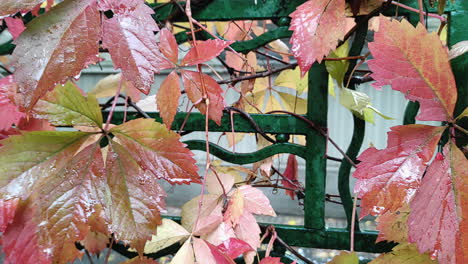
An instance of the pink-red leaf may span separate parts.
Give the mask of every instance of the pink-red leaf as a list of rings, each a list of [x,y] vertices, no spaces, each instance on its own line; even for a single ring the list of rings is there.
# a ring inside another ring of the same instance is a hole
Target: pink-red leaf
[[[255,214],[259,214],[273,216],[277,216],[270,204],[270,201],[260,189],[252,187],[249,185],[245,185],[240,187],[239,186],[239,191],[244,195],[245,205],[245,209],[249,212]]]
[[[235,238],[231,238],[229,239],[224,241],[222,244],[218,245],[218,249],[222,252],[228,256],[233,259],[246,252],[254,250],[250,245],[243,241],[239,239]]]
[[[193,247],[196,258],[198,263],[211,264],[234,264],[235,262],[226,255],[219,251],[217,247],[206,241],[198,238],[193,238]]]
[[[290,42],[292,45],[292,51],[297,60],[303,76],[315,61],[320,63],[324,56],[328,55],[330,51],[334,49],[340,40],[345,36],[347,29],[347,25],[353,20],[345,17],[345,0],[316,0],[312,1],[307,1],[296,9],[291,15],[292,19],[290,28],[293,32]]]
[[[160,39],[159,48],[162,54],[167,58],[174,64],[178,64],[178,47],[177,42],[174,36],[168,29],[164,28],[159,32],[160,36]]]
[[[466,221],[466,216],[468,208],[462,197],[466,198],[468,191],[467,181],[463,178],[468,175],[468,163],[462,152],[454,145],[448,144],[444,149],[444,157],[440,156],[435,159],[428,169],[420,187],[410,205],[411,209],[410,215],[408,220],[409,230],[409,241],[417,244],[419,251],[424,252],[429,251],[432,257],[438,258],[439,263],[465,263],[468,258],[468,251],[458,251],[458,247],[466,249],[466,243],[468,236],[464,230],[460,228],[461,221]],[[462,199],[457,199],[457,195]]]
[[[43,0],[4,0],[0,1],[0,16],[6,16],[4,15],[14,14],[20,11],[28,11],[32,9],[36,6],[45,1]]]
[[[374,42],[368,44],[374,59],[369,61],[369,67],[373,72],[372,76],[376,81],[373,85],[378,88],[387,85],[391,85],[393,89],[404,93],[407,99],[420,102],[421,107],[420,115],[416,116],[418,120],[437,121],[451,120],[457,97],[457,93],[455,81],[449,61],[448,51],[442,44],[436,33],[428,34],[424,26],[420,24],[415,28],[406,20],[400,22],[394,19],[390,20],[381,15],[380,19],[380,30],[375,34]],[[424,44],[431,43],[431,45]]]
[[[0,232],[3,233],[7,227],[13,220],[15,215],[16,209],[18,205],[19,199],[13,199],[9,200],[0,200]]]
[[[13,124],[18,125],[20,120],[25,117],[24,113],[20,112],[15,104],[11,100],[15,92],[16,88],[16,84],[13,80],[13,76],[10,76],[0,79],[0,116],[2,117],[0,120],[0,131],[10,129]]]
[[[388,134],[388,139],[387,148],[382,150],[378,150],[372,147],[363,152],[358,158],[361,162],[358,164],[353,176],[358,179],[355,185],[354,191],[361,200],[361,212],[360,216],[363,217],[369,214],[376,215],[380,215],[388,211],[393,212],[402,207],[404,203],[409,201],[419,186],[421,178],[425,170],[428,163],[433,155],[435,148],[445,127],[438,127],[423,125],[394,126]]]
[[[282,264],[282,263],[279,257],[266,257],[261,260],[259,264]]]
[[[197,72],[189,71],[181,71],[182,75],[184,87],[188,97],[201,113],[206,115],[207,113],[210,119],[214,121],[220,126],[224,107],[224,99],[222,95],[223,91],[217,82],[213,78],[208,75]],[[209,101],[209,106],[207,110],[207,105],[204,99],[204,92],[206,92],[206,96]]]
[[[157,264],[159,263],[155,260],[150,258],[145,257],[141,257],[139,256],[121,263],[122,264]]]
[[[255,218],[251,213],[244,209],[244,213],[240,216],[239,223],[234,229],[235,233],[238,238],[244,241],[249,244],[252,248],[256,250],[260,245],[260,228]]]
[[[77,76],[83,68],[98,61],[99,31],[100,17],[95,0],[85,0],[79,1],[67,0],[55,6],[48,12],[36,18],[28,24],[27,28],[16,41],[17,45],[13,53],[13,61],[16,69],[14,75],[19,87],[16,99],[18,105],[30,110],[35,104],[47,91],[52,89],[59,83],[63,83],[70,77]]]
[[[154,74],[160,71],[159,65],[165,61],[157,46],[154,32],[160,30],[151,15],[155,12],[147,6],[143,0],[106,0],[100,2],[100,10],[105,11],[110,10],[114,13],[112,18],[104,18],[102,22],[102,46],[108,49],[116,68],[122,69],[123,76],[142,92],[148,94],[154,79]]]
[[[6,22],[8,29],[14,40],[18,38],[19,36],[26,28],[21,17],[8,17],[4,18],[5,23]]]
[[[120,144],[127,150],[129,155],[134,159],[143,170],[153,174],[157,178],[161,178],[171,183],[180,183],[201,182],[198,173],[198,169],[193,158],[193,154],[180,140],[180,136],[176,133],[167,129],[165,126],[150,119],[136,119],[115,127],[110,130],[118,139]]]
[[[212,39],[204,41],[197,41],[195,46],[191,49],[181,62],[181,65],[186,66],[200,64],[210,60],[214,58],[220,54],[223,50],[233,43],[233,41],[225,41],[218,39]]]
[[[168,129],[170,129],[179,104],[179,98],[181,94],[180,89],[180,82],[179,77],[176,71],[172,71],[162,83],[156,97],[157,104],[158,110],[159,110],[164,123]]]
[[[297,189],[298,179],[298,165],[297,160],[295,155],[290,154],[288,157],[286,168],[284,172],[283,171],[283,176],[287,179],[282,179],[281,181],[284,187],[285,187],[293,189]],[[291,190],[286,190],[286,195],[290,196],[293,201],[295,197],[295,192]]]

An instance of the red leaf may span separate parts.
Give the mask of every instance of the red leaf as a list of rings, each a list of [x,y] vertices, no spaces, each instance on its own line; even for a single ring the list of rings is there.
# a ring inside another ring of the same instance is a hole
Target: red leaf
[[[444,147],[444,159],[435,159],[429,167],[425,176],[422,180],[421,186],[410,204],[411,210],[408,221],[409,229],[409,241],[417,244],[419,251],[424,252],[429,251],[433,258],[437,257],[440,263],[465,263],[468,258],[468,251],[458,250],[458,248],[466,248],[467,244],[468,236],[465,231],[460,225],[462,221],[466,221],[468,208],[465,200],[468,193],[468,187],[466,177],[468,174],[468,163],[462,152],[453,145]],[[462,199],[457,199],[456,194]]]
[[[380,30],[375,34],[374,42],[368,44],[374,59],[369,61],[369,67],[373,72],[372,76],[376,81],[373,85],[378,88],[387,85],[391,85],[393,89],[404,93],[407,99],[420,102],[421,110],[417,120],[436,121],[445,121],[451,119],[457,98],[457,91],[449,60],[448,51],[442,44],[436,33],[428,34],[424,26],[420,24],[415,28],[405,20],[399,23],[396,19],[389,20],[381,15],[380,19]],[[427,46],[423,43],[433,43]]]
[[[235,238],[230,238],[222,243],[222,244],[218,245],[218,249],[222,252],[227,255],[231,258],[233,259],[246,252],[254,250],[250,245],[243,241],[239,239]]]
[[[254,216],[248,211],[244,210],[244,212],[241,216],[239,220],[239,224],[234,228],[235,233],[238,238],[249,244],[252,248],[256,250],[260,245],[260,234],[261,230]]]
[[[154,73],[158,73],[160,69],[158,65],[164,63],[164,59],[158,49],[155,37],[154,32],[160,30],[151,15],[155,12],[147,6],[143,0],[106,0],[100,2],[99,10],[104,11],[111,10],[114,14],[112,18],[105,18],[102,22],[102,46],[108,49],[116,68],[122,69],[123,76],[142,92],[148,94],[154,79]]]
[[[267,257],[263,259],[262,259],[259,264],[282,264],[282,262],[281,262],[279,257]]]
[[[4,0],[0,1],[0,16],[6,16],[4,15],[14,14],[20,11],[28,11],[32,9],[37,5],[42,3],[45,0]]]
[[[198,238],[193,238],[193,246],[195,255],[198,263],[209,264],[234,264],[235,262],[226,255],[219,251],[217,247],[206,241]]]
[[[178,45],[176,40],[174,36],[168,29],[164,28],[159,32],[160,36],[160,39],[159,48],[162,54],[167,58],[174,64],[178,64]]]
[[[4,233],[8,225],[11,224],[14,218],[17,206],[18,206],[19,199],[13,199],[9,200],[0,200],[0,233]]]
[[[217,39],[211,39],[204,41],[197,41],[196,46],[193,47],[184,58],[181,63],[182,66],[186,66],[200,64],[210,60],[214,58],[220,54],[223,50],[233,43],[233,41],[225,41]]]
[[[203,101],[203,92],[206,91],[206,95],[209,100],[208,117],[220,126],[224,107],[224,100],[222,95],[223,91],[217,82],[213,78],[208,75],[197,72],[181,70],[182,75],[184,87],[188,97],[201,113],[206,115],[207,111],[206,102]]]
[[[249,212],[255,214],[259,214],[273,216],[277,216],[270,204],[269,200],[262,191],[249,185],[245,185],[238,188],[244,196],[245,204],[245,209]]]
[[[0,116],[2,117],[0,121],[0,131],[10,129],[13,124],[19,124],[19,121],[25,116],[24,113],[20,112],[15,104],[11,100],[12,97],[16,90],[17,86],[13,79],[13,76],[10,76],[0,79]]]
[[[18,38],[19,36],[26,28],[21,17],[8,17],[4,18],[5,23],[6,22],[8,29],[14,40]]]
[[[100,18],[95,0],[87,0],[79,1],[67,0],[55,6],[48,12],[36,18],[28,24],[27,28],[16,41],[17,45],[13,53],[13,60],[16,69],[14,75],[19,87],[16,99],[19,106],[31,110],[35,104],[47,91],[52,89],[59,83],[63,83],[70,77],[77,76],[83,68],[98,61],[99,31]]]
[[[159,110],[164,123],[168,129],[170,129],[179,104],[179,98],[181,94],[180,89],[180,84],[179,77],[176,71],[172,71],[164,81],[163,81],[157,94],[157,98],[156,98],[158,110]]]
[[[324,56],[328,55],[331,50],[335,49],[339,40],[343,39],[346,33],[347,24],[350,19],[345,17],[345,0],[317,0],[306,2],[300,6],[290,15],[292,19],[290,28],[293,32],[290,42],[292,45],[292,51],[297,60],[303,77],[315,61],[320,63]]]
[[[4,264],[14,264],[18,263],[25,264],[48,264],[52,263],[51,253],[49,249],[43,247],[43,245],[39,244],[36,231],[37,229],[37,224],[33,221],[33,217],[35,209],[27,206],[25,201],[18,206],[18,208],[13,223],[9,225],[5,232],[2,235],[2,249],[5,254]]]
[[[357,158],[362,162],[358,164],[353,176],[358,179],[355,185],[354,191],[361,200],[361,218],[369,214],[376,215],[381,215],[388,211],[393,212],[402,207],[404,203],[409,201],[419,186],[421,178],[425,170],[428,163],[432,157],[436,146],[445,127],[438,127],[422,125],[393,126],[388,134],[388,139],[387,148],[382,150],[378,150],[374,148],[370,148],[365,151]]]
[[[284,172],[283,171],[283,175],[286,179],[281,180],[284,187],[290,188],[293,189],[297,189],[298,179],[298,165],[297,160],[295,155],[290,154],[288,157],[286,168]],[[295,192],[290,190],[286,190],[286,195],[290,196],[293,201],[295,197]]]

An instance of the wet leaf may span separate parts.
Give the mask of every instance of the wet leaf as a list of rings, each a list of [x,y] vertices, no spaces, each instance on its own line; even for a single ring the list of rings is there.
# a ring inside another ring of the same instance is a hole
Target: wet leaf
[[[358,164],[353,176],[358,179],[353,190],[361,200],[360,206],[361,210],[360,216],[361,218],[369,214],[376,215],[381,215],[388,211],[394,212],[400,208],[411,199],[415,192],[419,187],[422,176],[427,166],[427,164],[431,159],[438,142],[445,127],[436,127],[424,125],[393,126],[388,134],[387,148],[382,150],[378,150],[372,147],[364,151],[358,158],[361,162]]]
[[[468,236],[463,228],[467,226],[468,204],[465,199],[468,197],[468,181],[466,177],[468,174],[468,162],[462,152],[453,144],[448,143],[444,148],[443,155],[438,154],[428,169],[422,181],[421,185],[410,204],[411,210],[408,220],[409,234],[409,241],[417,244],[417,246],[420,252],[428,252],[433,257],[438,259],[440,263],[466,263],[468,260]]]
[[[239,219],[239,224],[233,228],[238,239],[240,239],[247,243],[255,250],[260,246],[260,228],[255,218],[252,213],[251,213],[244,209],[244,212]]]
[[[200,112],[205,115],[208,114],[209,119],[220,125],[225,103],[224,102],[223,91],[217,82],[213,78],[208,75],[197,72],[191,71],[187,71],[183,70],[182,72],[181,70],[184,87],[188,97],[195,105]],[[209,99],[209,104],[208,109],[205,99]],[[205,94],[207,98],[203,98]]]
[[[165,57],[169,59],[169,61],[176,65],[178,62],[178,45],[174,36],[166,27],[159,32],[160,36],[160,39],[159,48],[161,52]]]
[[[391,85],[393,89],[404,93],[406,98],[412,101],[418,101],[421,106],[417,119],[427,121],[445,121],[451,119],[457,98],[457,92],[454,77],[451,70],[448,53],[435,32],[429,34],[421,23],[415,28],[405,20],[401,22],[380,16],[380,30],[375,34],[374,42],[368,44],[374,59],[368,62],[370,70],[373,72],[372,77],[376,82],[372,84],[378,88],[387,85]],[[423,43],[433,43],[427,46]]]
[[[385,119],[393,119],[384,115],[378,110],[371,105],[371,101],[370,97],[366,94],[362,92],[357,91],[346,88],[340,88],[340,104],[341,104],[348,109],[355,115],[360,118],[370,123],[374,123],[374,117],[375,113],[376,113]]]
[[[180,84],[179,77],[176,71],[172,71],[162,83],[156,97],[157,105],[159,111],[164,123],[168,129],[170,129],[179,104],[179,98],[181,94],[180,89]]]
[[[4,233],[7,226],[13,222],[17,206],[18,206],[19,200],[20,199],[12,199],[8,200],[0,200],[0,232]]]
[[[259,214],[273,216],[277,216],[270,204],[270,201],[260,189],[252,187],[249,185],[244,185],[238,188],[244,197],[245,202],[244,203],[244,208],[249,212],[255,214]]]
[[[204,194],[202,199],[202,196],[198,196],[185,203],[182,207],[181,218],[182,216],[181,223],[186,230],[195,232],[200,235],[205,235],[211,232],[217,228],[219,224],[223,221],[222,208],[222,201],[218,195]],[[201,198],[203,202],[199,213],[198,209],[200,200]],[[198,222],[196,226],[194,225],[198,217]]]
[[[234,264],[235,262],[230,258],[226,255],[219,251],[215,246],[208,242],[194,237],[193,242],[193,247],[196,259],[198,263],[215,264]]]
[[[83,68],[98,61],[98,50],[100,34],[99,26],[100,18],[96,2],[92,0],[75,1],[67,0],[55,6],[48,12],[36,18],[29,23],[27,28],[15,42],[17,46],[14,51],[12,57],[15,68],[14,78],[18,84],[17,104],[30,111],[36,103],[47,91],[52,90],[58,83],[64,83],[71,77],[77,76]]]
[[[112,74],[107,76],[99,81],[92,90],[87,93],[92,94],[97,98],[109,97],[115,96],[120,84],[122,89],[120,89],[121,93],[125,93],[131,98],[133,102],[138,102],[140,99],[140,92],[129,82],[122,78],[122,73]]]
[[[359,264],[359,259],[356,253],[354,252],[350,252],[342,251],[339,255],[335,256],[328,264]]]
[[[0,16],[6,16],[4,15],[14,14],[20,11],[28,11],[32,9],[36,6],[45,1],[43,0],[4,0],[0,1]]]
[[[290,28],[293,32],[290,42],[292,46],[291,50],[297,60],[303,76],[307,72],[314,62],[321,62],[324,56],[328,55],[330,51],[335,49],[339,40],[342,40],[347,32],[347,20],[353,20],[344,16],[345,6],[345,0],[319,0],[317,1],[308,1],[301,5],[290,15],[292,19]]]
[[[144,250],[145,254],[155,253],[176,243],[181,243],[190,236],[190,233],[181,226],[175,222],[169,219],[163,219],[161,225],[157,229],[157,234],[152,236],[152,239],[146,243]]]
[[[210,60],[214,58],[220,54],[223,50],[233,43],[233,41],[225,41],[218,39],[211,39],[204,41],[197,41],[196,45],[190,50],[184,58],[181,63],[182,66],[186,66],[200,64]]]
[[[5,21],[9,31],[13,38],[15,41],[26,28],[21,17],[7,17],[3,19]]]
[[[112,18],[104,18],[102,22],[102,43],[103,47],[108,49],[113,61],[115,68],[122,69],[122,73],[124,77],[143,93],[148,94],[154,79],[154,74],[160,71],[163,65],[169,63],[164,59],[157,46],[156,40],[153,33],[160,30],[151,15],[155,12],[142,1],[136,0],[129,1],[125,0],[118,0],[114,1],[106,0],[99,3],[99,10],[104,11],[110,10],[114,13]]]
[[[64,85],[59,85],[51,92],[38,102],[33,110],[33,113],[36,118],[46,119],[55,126],[92,126],[102,128],[103,120],[100,107],[95,97],[90,93],[86,98],[82,95],[79,89],[76,85],[69,81]]]
[[[11,99],[15,91],[17,86],[13,79],[13,76],[10,76],[0,79],[0,114],[2,117],[0,120],[0,131],[10,129],[14,123],[15,124],[18,125],[20,121],[26,115],[20,111]]]
[[[381,215],[376,219],[377,224],[377,228],[376,228],[379,232],[376,243],[384,240],[397,242],[398,243],[403,243],[408,241],[408,226],[407,222],[410,211],[408,203],[403,205],[403,206],[394,212],[388,211]]]
[[[228,256],[233,259],[244,253],[248,251],[252,251],[253,250],[250,245],[243,241],[239,239],[235,238],[231,238],[227,240],[226,240],[218,246],[218,249],[222,252]]]
[[[372,264],[391,264],[395,263],[404,264],[435,264],[438,262],[431,259],[427,254],[423,254],[419,253],[415,245],[407,243],[403,243],[393,248],[391,252],[383,254],[378,257],[369,263]]]

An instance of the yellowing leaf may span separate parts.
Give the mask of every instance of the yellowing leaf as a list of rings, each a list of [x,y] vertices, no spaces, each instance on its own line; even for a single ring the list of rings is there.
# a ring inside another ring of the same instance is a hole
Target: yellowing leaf
[[[193,249],[191,243],[191,239],[188,239],[179,250],[171,261],[170,263],[173,264],[193,264],[195,263],[195,259]]]
[[[120,89],[121,93],[125,93],[129,95],[134,102],[139,101],[140,97],[139,91],[129,82],[121,78],[123,74],[119,73],[117,74],[111,74],[100,80],[98,82],[92,90],[87,94],[93,94],[97,98],[109,97],[115,96],[120,84],[122,89]]]
[[[155,253],[167,247],[176,243],[181,242],[190,236],[190,233],[181,226],[172,220],[168,219],[163,219],[161,225],[157,229],[157,234],[152,236],[152,239],[146,243],[144,250],[145,254]]]
[[[378,110],[371,106],[370,102],[370,98],[367,94],[346,88],[342,88],[340,91],[340,103],[345,107],[352,111],[356,116],[369,122],[373,124],[374,116],[374,112],[386,119],[393,119],[384,115]]]
[[[349,61],[347,60],[341,60],[337,61],[325,61],[326,68],[331,77],[335,80],[340,88],[344,87],[343,86],[343,81],[349,65]],[[334,51],[330,52],[330,54],[327,58],[338,58],[347,57],[349,52],[349,42],[347,41],[344,43]]]
[[[354,252],[350,252],[342,251],[339,255],[335,256],[328,264],[359,264],[359,259],[356,253]]]
[[[430,258],[428,254],[423,254],[419,253],[419,252],[414,244],[403,243],[393,248],[391,252],[380,255],[379,257],[370,262],[370,264],[392,264],[396,263],[401,264],[437,264],[437,261]]]
[[[457,117],[456,118],[455,120],[458,120],[467,116],[468,116],[468,107],[466,108],[465,108],[463,112]]]
[[[301,74],[300,70],[297,66],[294,70],[290,69],[282,71],[279,75],[275,80],[274,84],[276,85],[274,86],[279,86],[291,88],[297,90],[299,96],[302,92],[307,91],[308,83],[308,73],[306,73],[301,79]]]
[[[205,234],[209,233],[215,229],[223,220],[221,204],[221,200],[219,196],[210,194],[204,194],[202,200],[203,198],[203,204],[201,208],[200,212],[198,212],[198,207],[201,196],[197,196],[182,206],[181,218],[181,223],[183,227],[187,230],[192,231],[197,231],[198,234]],[[199,214],[199,217],[197,225],[195,228],[195,223],[198,217]]]
[[[220,195],[224,193],[222,192],[229,192],[229,191],[232,187],[233,186],[235,181],[233,176],[225,173],[219,172],[214,169],[215,171],[211,171],[207,174],[206,179],[206,185],[207,191],[211,194],[215,194]]]

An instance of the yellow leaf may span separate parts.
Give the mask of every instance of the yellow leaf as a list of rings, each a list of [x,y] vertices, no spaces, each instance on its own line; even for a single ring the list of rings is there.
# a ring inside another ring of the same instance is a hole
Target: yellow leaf
[[[191,239],[188,239],[179,250],[171,261],[170,264],[194,264],[195,262],[194,254],[192,245],[191,244]]]
[[[151,237],[153,238],[145,244],[144,253],[146,254],[155,253],[159,251],[176,243],[182,242],[190,236],[190,233],[181,226],[172,220],[168,219],[162,219],[162,225],[158,226],[157,231],[157,235]]]
[[[342,251],[339,255],[335,256],[328,264],[359,264],[359,260],[357,254],[354,252],[350,252]]]
[[[294,70],[283,70],[275,80],[274,85],[276,86],[287,87],[293,89],[297,91],[299,95],[303,93],[301,92],[307,91],[308,83],[308,73],[305,74],[304,78],[301,78],[300,70],[297,66]]]

